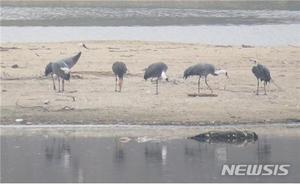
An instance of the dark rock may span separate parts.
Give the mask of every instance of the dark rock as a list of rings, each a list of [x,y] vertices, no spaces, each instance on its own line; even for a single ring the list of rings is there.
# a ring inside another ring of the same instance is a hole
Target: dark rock
[[[15,64],[10,67],[14,68],[18,68],[20,67],[16,64]]]
[[[189,138],[189,139],[193,139],[199,141],[199,142],[214,143],[218,143],[237,144],[241,144],[247,142],[255,142],[258,138],[257,134],[255,132],[243,131],[238,131],[234,130],[236,131],[212,131],[200,134]]]

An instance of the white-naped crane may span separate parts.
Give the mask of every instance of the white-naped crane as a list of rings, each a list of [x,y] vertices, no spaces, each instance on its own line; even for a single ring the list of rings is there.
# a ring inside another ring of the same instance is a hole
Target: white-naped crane
[[[115,80],[115,92],[121,92],[123,81],[124,73],[125,75],[127,71],[127,67],[125,63],[121,62],[115,62],[112,66],[112,70],[115,75],[116,79]],[[117,86],[119,86],[119,91],[117,90]]]
[[[150,65],[145,69],[144,78],[146,80],[150,78],[157,78],[155,79],[156,83],[156,95],[158,95],[158,81],[161,79],[168,81],[168,76],[167,78],[166,71],[168,70],[168,66],[165,63],[161,62],[157,62],[159,63],[154,63]]]
[[[205,83],[207,86],[211,91],[212,94],[213,92],[213,91],[209,85],[208,86],[207,80],[207,76],[210,74],[214,76],[217,76],[221,74],[225,74],[228,79],[229,77],[227,71],[222,69],[218,70],[215,69],[214,65],[210,64],[205,64],[198,63],[200,64],[196,64],[189,67],[184,71],[184,76],[183,74],[184,79],[186,79],[191,76],[199,76],[198,83],[198,94],[200,94],[200,81],[201,77],[204,77],[205,79]]]
[[[53,89],[56,90],[55,82],[54,80],[54,76],[56,76],[58,80],[59,89],[58,92],[63,92],[64,90],[64,80],[70,80],[70,69],[76,64],[79,59],[81,55],[81,52],[78,52],[77,54],[71,57],[66,58],[59,60],[55,62],[51,62],[46,66],[45,71],[45,76],[51,75],[53,82]],[[60,81],[62,81],[62,90],[60,87]]]
[[[261,64],[260,64],[254,59],[250,59],[250,61],[254,62],[254,66],[252,67],[252,71],[255,76],[257,79],[257,86],[256,95],[259,95],[259,81],[262,81],[264,85],[264,94],[267,95],[266,90],[266,85],[272,81],[271,75],[269,69],[265,66]]]

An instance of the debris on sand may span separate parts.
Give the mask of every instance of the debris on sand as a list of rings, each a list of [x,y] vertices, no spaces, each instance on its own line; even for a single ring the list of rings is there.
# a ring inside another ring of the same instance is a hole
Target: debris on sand
[[[122,137],[118,140],[122,143],[128,143],[131,139],[128,137]]]
[[[219,48],[217,47],[222,48],[232,48],[234,46],[228,45],[215,45],[215,47],[216,47]]]
[[[74,110],[74,108],[73,107],[65,106],[60,110]]]
[[[49,100],[45,100],[44,103],[45,104],[47,105],[51,102]]]
[[[76,74],[72,74],[72,78],[77,79],[83,79],[82,75]]]
[[[217,94],[213,94],[199,93],[201,94],[195,93],[191,93],[193,94],[188,94],[189,97],[217,97],[218,95]]]
[[[21,123],[25,120],[21,118],[17,118],[15,121],[18,123]]]
[[[191,137],[187,138],[196,140],[200,142],[213,143],[235,144],[240,144],[252,142],[255,142],[258,138],[257,134],[255,132],[243,131],[239,131],[236,130],[232,131],[212,131],[204,133]]]
[[[21,49],[17,47],[0,47],[0,51],[8,51],[12,49]]]
[[[244,45],[243,43],[242,48],[254,48],[254,46],[248,45]]]
[[[10,67],[12,68],[18,68],[20,67],[16,64],[15,64]]]

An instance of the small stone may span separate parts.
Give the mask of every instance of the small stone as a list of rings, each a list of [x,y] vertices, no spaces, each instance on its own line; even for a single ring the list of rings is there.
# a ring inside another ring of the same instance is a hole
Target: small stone
[[[24,119],[19,118],[15,120],[17,123],[20,123],[24,121]]]
[[[20,67],[16,64],[15,64],[10,67],[14,68],[18,68]]]
[[[47,105],[51,102],[49,100],[45,100],[44,103],[45,104]]]

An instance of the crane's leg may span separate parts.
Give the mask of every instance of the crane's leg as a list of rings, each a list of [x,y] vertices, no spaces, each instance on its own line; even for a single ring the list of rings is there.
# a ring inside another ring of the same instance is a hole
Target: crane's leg
[[[200,82],[201,76],[199,76],[198,83],[198,94],[200,94]]]
[[[267,95],[266,90],[266,82],[264,80],[264,93],[265,91],[264,95]]]
[[[62,79],[62,92],[64,92],[64,79]]]
[[[119,79],[119,92],[121,92],[123,82],[123,78],[121,79]]]
[[[118,79],[116,75],[115,84],[115,92],[117,92],[117,83]]]
[[[213,93],[213,91],[209,85],[208,85],[207,81],[207,77],[205,77],[205,82],[208,88],[210,89],[211,93]]]
[[[56,90],[55,81],[52,73],[51,75],[53,83],[53,90]]]
[[[61,92],[60,83],[60,77],[58,77],[58,82],[59,88],[58,92]]]
[[[158,78],[156,81],[156,95],[158,95]]]
[[[257,79],[257,88],[256,95],[259,95],[259,79]]]

